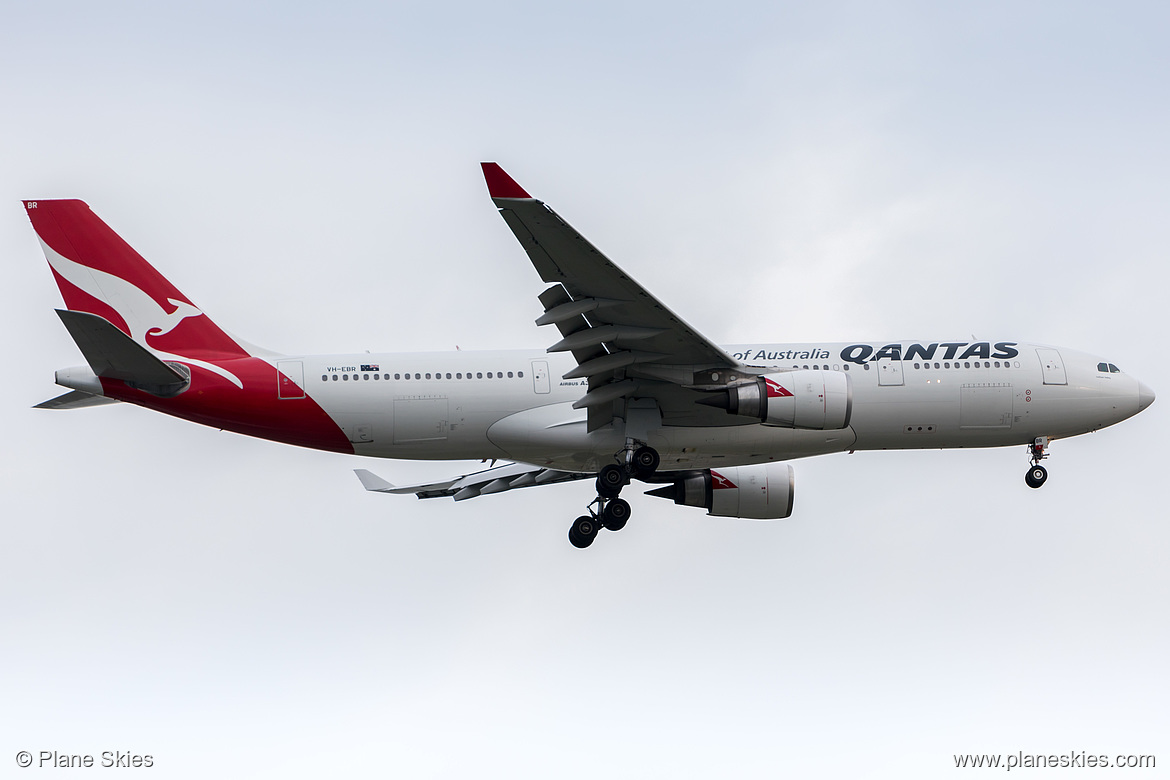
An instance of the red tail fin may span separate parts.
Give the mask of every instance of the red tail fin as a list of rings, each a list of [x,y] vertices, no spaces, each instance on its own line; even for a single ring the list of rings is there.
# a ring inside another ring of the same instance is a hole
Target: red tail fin
[[[161,352],[196,358],[228,359],[248,356],[247,352],[210,319],[99,218],[80,200],[24,201],[33,227],[41,241],[65,303],[70,310],[85,312],[105,318],[142,345]]]

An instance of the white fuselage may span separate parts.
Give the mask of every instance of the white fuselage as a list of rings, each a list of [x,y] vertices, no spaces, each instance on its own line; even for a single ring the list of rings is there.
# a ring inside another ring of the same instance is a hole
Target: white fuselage
[[[1098,369],[1103,360],[1071,350],[1011,342],[1012,347],[988,346],[980,354],[969,345],[922,345],[916,353],[905,341],[894,353],[884,344],[739,345],[725,348],[749,366],[781,370],[800,368],[848,372],[852,389],[852,413],[848,427],[837,430],[801,430],[768,426],[727,414],[723,424],[705,427],[660,426],[649,429],[645,442],[659,451],[663,471],[769,462],[847,450],[989,447],[1029,443],[1041,436],[1056,438],[1077,435],[1111,425],[1140,412],[1139,382],[1126,373]],[[576,365],[569,355],[527,351],[459,352],[303,356],[274,361],[283,373],[302,378],[301,387],[345,431],[358,455],[406,459],[510,459],[568,471],[594,471],[613,460],[625,443],[625,432],[609,426],[587,433],[585,412],[571,407],[587,390],[585,379],[559,379]]]

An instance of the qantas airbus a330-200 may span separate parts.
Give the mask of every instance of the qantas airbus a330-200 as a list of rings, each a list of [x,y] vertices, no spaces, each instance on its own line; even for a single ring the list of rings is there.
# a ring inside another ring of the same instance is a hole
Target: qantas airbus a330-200
[[[1155,400],[1151,389],[1107,360],[1070,350],[1014,341],[888,342],[715,345],[677,316],[494,163],[482,165],[491,198],[548,288],[538,297],[544,312],[535,322],[558,332],[545,352],[516,351],[323,355],[281,355],[257,348],[227,334],[77,199],[24,202],[67,308],[57,312],[89,365],[57,371],[56,382],[72,391],[38,406],[59,409],[127,402],[218,428],[300,446],[381,458],[494,461],[492,468],[434,483],[398,487],[362,468],[356,472],[366,490],[462,500],[513,489],[584,478],[595,479],[597,497],[571,526],[568,539],[578,548],[590,545],[601,528],[620,530],[631,513],[620,492],[633,480],[659,485],[648,493],[725,518],[779,519],[793,512],[794,476],[788,460],[851,450],[1028,446],[1027,485],[1040,488],[1048,476],[1042,464],[1051,440],[1095,431],[1135,415]]]

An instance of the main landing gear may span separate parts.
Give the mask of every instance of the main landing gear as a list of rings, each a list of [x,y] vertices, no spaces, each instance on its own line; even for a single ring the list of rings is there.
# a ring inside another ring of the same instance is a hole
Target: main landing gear
[[[591,545],[601,528],[618,531],[625,527],[631,513],[630,504],[619,497],[621,490],[630,482],[631,478],[645,479],[653,476],[660,462],[660,457],[653,448],[642,446],[636,448],[626,447],[624,464],[608,464],[599,471],[596,481],[597,498],[587,506],[589,514],[578,517],[569,530],[568,537],[572,545],[582,549]]]
[[[1039,462],[1049,456],[1045,451],[1049,441],[1047,437],[1039,437],[1028,446],[1032,465],[1025,477],[1026,484],[1032,488],[1039,488],[1044,484],[1048,476],[1047,470]]]

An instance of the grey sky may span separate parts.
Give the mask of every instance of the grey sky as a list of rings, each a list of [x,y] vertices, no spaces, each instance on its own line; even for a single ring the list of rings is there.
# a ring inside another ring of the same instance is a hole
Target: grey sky
[[[220,324],[250,341],[287,352],[544,347],[551,336],[533,325],[541,283],[489,200],[476,163],[494,159],[687,320],[717,342],[979,337],[1040,341],[1098,353],[1170,396],[1164,349],[1170,121],[1166,6],[1154,3],[850,4],[593,4],[572,10],[541,4],[236,4],[68,3],[14,5],[0,31],[0,224],[8,377],[0,392],[4,503],[0,571],[0,767],[20,750],[152,753],[155,777],[598,777],[942,777],[964,752],[1152,753],[1169,765],[1170,537],[1161,495],[1167,398],[1121,426],[1054,445],[1044,490],[1024,486],[1024,450],[860,454],[798,461],[795,517],[770,524],[718,519],[634,493],[631,524],[581,553],[564,534],[591,496],[584,482],[454,503],[365,494],[350,470],[360,465],[398,482],[457,474],[465,464],[370,462],[246,439],[125,406],[55,414],[28,408],[55,393],[52,370],[83,361],[52,311],[61,301],[18,199],[79,196]]]

